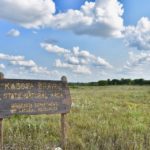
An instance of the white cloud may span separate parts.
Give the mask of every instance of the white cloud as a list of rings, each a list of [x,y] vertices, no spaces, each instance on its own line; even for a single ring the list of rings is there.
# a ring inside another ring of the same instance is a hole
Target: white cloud
[[[68,63],[73,65],[77,65],[81,63],[80,62],[78,58],[73,56],[71,56],[67,58],[66,56],[66,58]]]
[[[113,67],[104,59],[100,57],[97,57],[89,52],[90,51],[84,50],[80,50],[80,48],[78,47],[73,47],[72,50],[70,50],[57,46],[59,45],[54,45],[50,43],[41,43],[41,47],[49,52],[53,52],[58,54],[61,53],[63,54],[64,58],[64,60],[57,59],[55,62],[54,66],[58,68],[66,68],[70,69],[74,72],[79,73],[80,71],[78,70],[84,70],[83,68],[88,68],[87,65],[93,65],[93,67],[98,66],[101,68],[102,66],[105,70],[106,68],[109,69]],[[87,72],[89,74],[90,71],[84,71]],[[88,69],[84,69],[86,70]]]
[[[19,61],[21,60],[17,60],[15,61],[10,61],[11,64],[16,65],[27,67],[32,67],[36,66],[36,63],[32,60],[27,60],[29,61],[25,60],[23,60]]]
[[[33,74],[36,75],[40,75],[49,77],[52,76],[58,76],[59,73],[55,70],[50,70],[46,67],[38,66],[40,65],[36,64],[33,60],[26,60],[24,56],[14,56],[1,53],[0,54],[0,60],[3,61],[7,61],[9,65],[6,68],[2,63],[0,66],[1,69],[5,69],[11,65],[11,70],[14,70],[13,74],[17,74],[15,76],[19,77],[20,72],[21,74],[25,74],[25,73],[33,75]]]
[[[76,69],[72,71],[78,74],[91,74],[92,73],[89,67],[85,66],[78,65]]]
[[[56,70],[51,70],[51,71],[46,67],[42,67],[37,65],[31,68],[31,73],[40,74],[48,77],[48,78],[52,76],[55,77],[57,77],[59,74],[60,73]]]
[[[100,57],[97,57],[95,60],[95,65],[108,68],[113,68],[113,66],[107,62],[107,61]]]
[[[123,28],[123,18],[122,20],[123,11],[122,4],[116,0],[98,0],[95,2],[87,2],[82,6],[81,6],[80,10],[71,10],[71,9],[67,11],[62,13],[54,14],[55,12],[55,5],[53,1],[51,0],[31,0],[33,1],[27,0],[1,0],[0,3],[0,18],[13,22],[17,23],[27,28],[32,28],[47,27],[59,29],[65,29],[70,30],[76,33],[77,34],[83,34],[95,36],[110,37],[118,37],[122,36],[121,32]]]
[[[8,31],[7,35],[9,36],[16,37],[20,36],[20,31],[16,29],[10,29],[12,30]]]
[[[53,13],[55,13],[55,5],[53,1],[51,0],[0,0],[0,18],[3,19],[16,23],[17,23],[27,28],[37,28],[40,26],[44,26],[44,24],[51,19]]]
[[[89,51],[85,50],[80,50],[80,48],[78,47],[73,47],[72,51],[70,51],[70,53],[65,55],[65,62],[66,60],[69,64],[78,65],[86,65],[91,64],[101,67],[108,68],[112,68],[112,66],[104,59],[98,56],[98,57],[90,53]]]
[[[61,29],[67,29],[71,30],[77,34],[83,34],[95,36],[110,37],[118,37],[122,36],[121,32],[123,29],[123,21],[122,17],[123,11],[122,4],[121,4],[116,0],[98,0],[95,2],[84,2],[86,3],[82,6],[80,10],[68,10],[67,12],[58,14],[54,16],[53,17],[49,25],[51,27]]]
[[[136,54],[132,52],[129,52],[129,61],[127,61],[127,65],[126,63],[125,68],[133,69],[135,67],[139,67],[141,65],[146,65],[144,64],[149,63],[150,65],[150,53],[140,52],[142,53]]]
[[[49,52],[58,53],[58,54],[61,53],[59,54],[64,53],[69,53],[69,50],[65,49],[53,44],[49,43],[42,43],[40,44],[42,48]]]
[[[24,60],[24,56],[17,56],[9,55],[1,53],[0,54],[0,60],[14,61]]]
[[[56,67],[61,68],[73,68],[73,65],[66,63],[62,62],[60,59],[56,59],[55,64]]]
[[[91,52],[84,50],[80,50],[80,48],[78,47],[73,47],[73,48],[72,52],[75,57],[79,57],[85,59],[93,59],[96,57],[92,54],[89,53]]]
[[[104,59],[98,56],[98,57],[90,53],[89,51],[85,50],[80,50],[80,48],[78,47],[73,47],[72,50],[67,50],[70,52],[62,54],[64,55],[62,60],[58,59],[55,62],[54,66],[58,68],[67,69],[68,69],[75,73],[80,74],[91,74],[91,70],[94,69],[94,70],[97,69],[99,70],[112,69],[112,65],[111,65]],[[63,47],[62,49],[64,49]]]
[[[0,69],[5,69],[5,65],[4,64],[0,64]]]
[[[144,17],[142,18],[138,21],[138,22],[136,26],[130,26],[126,27],[126,29],[124,31],[125,38],[125,42],[127,46],[132,48],[132,47],[137,49],[140,50],[150,50],[150,20],[148,18]]]
[[[10,65],[11,64],[14,66],[18,67],[23,71],[27,71],[31,73],[33,73],[45,75],[51,76],[53,73],[53,71],[50,71],[46,68],[48,67],[42,67],[38,65],[32,60],[18,60],[14,61],[10,61]]]
[[[150,67],[150,53],[148,52],[141,52],[137,53],[129,52],[129,58],[123,68],[119,70],[119,74],[122,74],[120,75],[125,76],[129,78],[145,78],[145,79],[149,78],[150,74],[149,65]],[[116,71],[115,75],[117,73]]]

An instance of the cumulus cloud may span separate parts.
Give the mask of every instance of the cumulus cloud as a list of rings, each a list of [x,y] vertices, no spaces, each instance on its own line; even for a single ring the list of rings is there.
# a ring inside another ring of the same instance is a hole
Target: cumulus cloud
[[[27,28],[37,28],[40,26],[44,26],[44,24],[51,19],[52,14],[55,13],[55,5],[53,1],[51,0],[20,0],[1,0],[0,3],[0,18],[6,20],[16,23],[17,23]]]
[[[80,50],[80,48],[78,47],[73,47],[72,53],[75,57],[79,57],[85,59],[92,59],[96,57],[92,54],[90,54],[90,52],[86,50]]]
[[[122,20],[123,11],[122,4],[120,3],[116,0],[98,0],[95,2],[85,2],[85,3],[83,6],[82,5],[80,10],[68,10],[68,11],[64,13],[60,13],[54,16],[53,17],[51,22],[48,26],[60,29],[67,29],[71,30],[77,34],[83,34],[95,36],[110,37],[120,37],[122,36],[121,32],[123,29],[123,18]],[[76,18],[75,20],[73,19]]]
[[[5,69],[5,65],[4,64],[0,64],[0,69]]]
[[[78,74],[91,74],[92,73],[89,67],[85,66],[78,65],[76,69],[72,71]]]
[[[73,65],[77,65],[81,63],[79,59],[78,58],[74,56],[69,56],[71,57],[66,57],[68,63]]]
[[[53,44],[44,42],[45,43],[42,43],[40,44],[41,48],[45,49],[46,51],[54,53],[59,53],[57,54],[61,53],[59,54],[64,53],[69,53],[69,50],[65,49]]]
[[[18,67],[23,71],[27,71],[31,73],[37,74],[48,75],[46,76],[51,76],[55,73],[53,72],[57,73],[54,71],[54,72],[47,69],[47,67],[43,67],[38,65],[32,60],[17,60],[19,61],[15,60],[17,61],[10,61],[10,64],[14,66]]]
[[[56,59],[55,64],[56,67],[61,68],[73,68],[73,65],[63,62],[59,59]]]
[[[150,53],[140,52],[142,53],[136,54],[132,52],[129,52],[129,61],[127,61],[126,65],[124,67],[127,69],[133,69],[135,67],[139,67],[139,66],[147,64],[147,63],[150,64]]]
[[[148,52],[141,52],[137,53],[129,52],[129,58],[126,63],[123,67],[119,72],[115,72],[116,74],[118,73],[129,78],[149,78],[150,74],[149,68],[150,64],[150,53]]]
[[[60,46],[49,43],[42,43],[40,44],[42,48],[51,53],[52,52],[58,54],[63,54],[65,63],[64,61],[63,63],[60,59],[57,59],[55,62],[55,66],[59,68],[72,68],[72,70],[77,70],[73,72],[79,72],[78,70],[80,70],[84,67],[85,69],[85,65],[88,65],[93,64],[91,65],[107,68],[112,68],[112,67],[107,61],[100,57],[97,57],[89,52],[90,51],[84,50],[80,50],[80,48],[78,47],[73,47],[72,50],[70,50],[60,47]],[[79,66],[80,66],[79,69],[75,69]],[[88,72],[90,71],[85,71]],[[85,70],[87,70],[86,68]]]
[[[28,68],[36,66],[36,63],[32,60],[17,60],[13,61],[10,61],[11,64],[25,67],[30,67]]]
[[[8,31],[7,35],[9,36],[16,37],[20,36],[20,31],[16,29],[10,29],[12,30]]]
[[[63,58],[62,60],[58,59],[55,60],[55,62],[54,66],[58,68],[66,69],[70,69],[73,72],[79,74],[91,74],[91,69],[96,69],[100,70],[105,69],[111,69],[112,67],[112,65],[110,64],[104,59],[98,56],[98,57],[90,53],[89,51],[85,50],[80,50],[80,48],[78,47],[73,47],[72,50],[68,50],[68,53],[64,53],[62,58]],[[62,49],[64,49],[63,47]]]
[[[136,26],[127,26],[124,31],[125,42],[128,47],[135,48],[138,50],[150,50],[150,20],[148,18],[144,17],[142,17],[138,22]]]
[[[70,64],[66,62],[63,62],[59,59],[58,58],[55,62],[55,66],[58,68],[71,69],[72,71],[73,72],[79,74],[91,74],[91,71],[89,67],[84,65],[76,65]]]
[[[90,64],[95,65],[101,67],[108,68],[112,68],[112,66],[104,59],[100,57],[98,57],[90,53],[89,51],[85,50],[80,50],[80,48],[78,47],[73,47],[72,51],[70,51],[70,53],[64,55],[65,61],[69,63],[69,64],[78,65],[86,65]]]
[[[95,63],[94,61],[95,65],[108,68],[113,68],[111,64],[110,64],[102,58],[101,57],[97,57],[96,59],[95,57]]]
[[[20,60],[21,61],[25,59],[24,56],[17,56],[9,55],[1,53],[0,54],[0,60],[14,61],[16,61]]]
[[[53,76],[58,75],[58,72],[56,70],[54,71],[49,70],[47,67],[44,67],[40,66],[37,64],[32,60],[26,60],[24,56],[14,56],[1,53],[0,54],[0,60],[3,61],[7,61],[10,66],[11,64],[11,70],[13,67],[13,69],[15,68],[17,70],[16,75],[20,73],[19,72],[27,73],[26,72],[33,74],[48,76]],[[3,69],[6,67],[2,64],[1,63],[0,68],[4,68]]]
[[[77,34],[83,34],[95,36],[109,37],[110,36],[114,37],[118,37],[122,36],[121,32],[123,29],[123,21],[122,17],[123,13],[123,7],[121,3],[117,0],[98,0],[95,2],[87,2],[82,6],[81,6],[80,10],[73,10],[71,9],[65,12],[63,12],[56,14],[55,11],[55,3],[51,0],[20,0],[22,1],[14,0],[1,0],[0,3],[0,18],[13,22],[17,23],[27,28],[32,28],[47,27],[59,29],[65,29],[70,30]]]

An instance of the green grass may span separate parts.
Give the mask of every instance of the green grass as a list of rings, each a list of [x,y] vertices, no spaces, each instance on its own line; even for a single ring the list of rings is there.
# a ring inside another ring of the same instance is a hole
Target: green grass
[[[79,87],[70,88],[71,93],[73,102],[72,111],[67,115],[68,127],[68,140],[67,149],[70,150],[150,150],[150,86],[121,86],[87,87],[81,86]],[[4,143],[5,149],[14,150],[50,150],[54,147],[60,146],[60,115],[41,115],[39,116],[14,116],[8,119],[4,119]]]

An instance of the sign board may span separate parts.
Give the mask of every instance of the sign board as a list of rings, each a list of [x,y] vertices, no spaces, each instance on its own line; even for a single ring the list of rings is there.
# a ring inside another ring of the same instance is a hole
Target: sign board
[[[8,79],[4,79],[4,77],[3,73],[0,73],[0,149],[3,149],[3,118],[5,118],[15,114],[26,114],[30,115],[45,114],[61,114],[61,145],[64,150],[66,149],[67,138],[66,131],[67,126],[66,123],[66,113],[70,112],[71,106],[71,99],[66,77],[64,76],[62,77],[60,81],[40,80],[28,80]]]
[[[71,99],[67,82],[63,76],[62,80],[58,81],[34,80],[28,80],[8,79],[1,79],[0,82],[0,118],[4,118],[15,114],[26,114],[30,115],[45,114],[54,114],[59,113],[63,114],[69,112],[71,107]]]

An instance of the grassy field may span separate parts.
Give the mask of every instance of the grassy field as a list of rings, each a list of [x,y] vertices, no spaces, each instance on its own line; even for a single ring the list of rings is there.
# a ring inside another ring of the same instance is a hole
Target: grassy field
[[[81,86],[79,87],[70,88],[73,101],[72,110],[67,116],[68,126],[68,141],[67,150],[150,150],[150,86],[117,86],[95,87],[83,87]],[[38,116],[15,116],[4,120],[4,145],[6,150],[49,150],[60,145],[60,125],[59,123],[60,115],[42,115]]]

